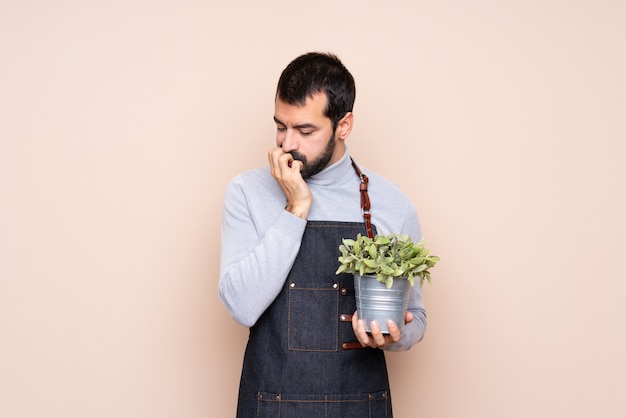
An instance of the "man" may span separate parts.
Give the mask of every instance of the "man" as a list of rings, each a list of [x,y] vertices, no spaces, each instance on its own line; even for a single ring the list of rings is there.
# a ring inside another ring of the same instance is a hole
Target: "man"
[[[388,334],[381,334],[379,323],[371,322],[371,333],[365,332],[365,323],[357,318],[352,275],[335,275],[341,239],[366,233],[361,185],[365,184],[371,204],[371,222],[379,233],[404,233],[419,241],[421,234],[416,211],[406,196],[393,184],[375,173],[363,170],[370,183],[364,182],[359,167],[351,161],[345,142],[353,128],[354,78],[335,55],[310,53],[298,57],[285,68],[279,80],[275,99],[276,147],[268,152],[269,167],[248,171],[234,178],[227,189],[223,213],[221,269],[219,287],[220,298],[235,320],[251,329],[241,377],[237,417],[281,416],[286,417],[391,417],[391,401],[383,349],[397,351],[406,350],[422,339],[427,324],[419,286],[413,288],[403,331],[390,320]]]

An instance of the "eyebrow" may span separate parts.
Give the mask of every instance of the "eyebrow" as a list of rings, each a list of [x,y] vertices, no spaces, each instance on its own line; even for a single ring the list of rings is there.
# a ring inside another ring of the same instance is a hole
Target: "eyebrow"
[[[299,129],[317,129],[319,128],[315,125],[311,123],[302,123],[304,124],[295,125],[294,128]],[[275,122],[276,123],[285,126],[287,126],[284,122],[280,121],[275,115],[273,118]]]

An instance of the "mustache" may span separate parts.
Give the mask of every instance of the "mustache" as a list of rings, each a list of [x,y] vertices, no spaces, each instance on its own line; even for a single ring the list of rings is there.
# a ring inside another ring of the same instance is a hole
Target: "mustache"
[[[294,160],[298,160],[306,164],[307,162],[307,157],[302,154],[296,151],[289,151],[291,152],[287,152],[293,157]]]

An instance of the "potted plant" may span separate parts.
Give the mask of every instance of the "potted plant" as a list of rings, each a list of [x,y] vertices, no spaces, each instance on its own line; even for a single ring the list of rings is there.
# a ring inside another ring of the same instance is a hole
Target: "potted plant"
[[[354,275],[356,301],[359,318],[366,320],[366,329],[370,332],[369,325],[372,320],[377,320],[383,333],[388,333],[387,322],[391,318],[401,330],[404,325],[404,317],[407,309],[411,286],[415,285],[415,278],[419,278],[420,288],[425,280],[431,283],[430,269],[439,261],[439,257],[429,254],[423,240],[415,244],[408,235],[396,234],[376,235],[372,238],[360,234],[354,239],[344,238],[339,248],[341,254],[338,258],[340,265],[335,274],[347,273]]]

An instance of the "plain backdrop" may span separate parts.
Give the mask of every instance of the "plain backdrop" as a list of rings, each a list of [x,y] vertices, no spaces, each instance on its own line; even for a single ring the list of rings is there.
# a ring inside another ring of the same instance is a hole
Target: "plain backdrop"
[[[624,236],[626,232],[626,2],[605,0],[331,1],[93,0],[0,0],[0,416],[8,418],[189,418],[233,416],[247,330],[231,319],[217,297],[222,197],[228,181],[239,172],[266,164],[266,151],[274,146],[273,99],[279,72],[296,56],[311,50],[336,52],[357,79],[356,125],[347,143],[357,162],[399,183],[417,207],[429,246],[441,259],[424,291],[429,323],[425,339],[411,351],[388,355],[396,417],[461,418],[583,417],[617,418],[626,416],[626,277]]]

